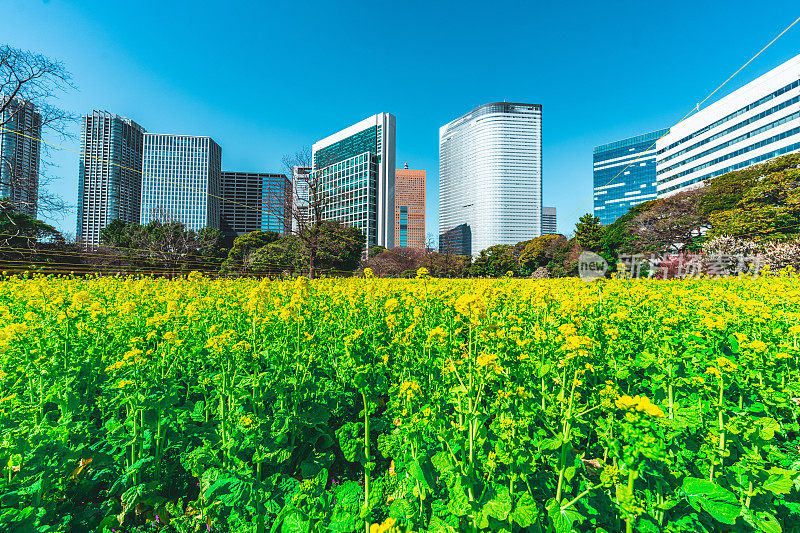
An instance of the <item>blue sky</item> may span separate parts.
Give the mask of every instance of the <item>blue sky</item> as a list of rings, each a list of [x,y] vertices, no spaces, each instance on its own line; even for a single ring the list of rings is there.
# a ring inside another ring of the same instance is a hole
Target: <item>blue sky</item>
[[[62,107],[79,115],[99,108],[132,118],[151,132],[211,135],[222,147],[225,170],[280,171],[280,157],[382,110],[397,116],[397,163],[427,170],[427,231],[438,233],[438,127],[479,105],[502,100],[543,104],[543,204],[557,206],[559,231],[570,234],[579,215],[592,210],[592,148],[596,145],[672,125],[800,14],[797,1],[654,2],[390,1],[284,2],[118,1],[2,0],[0,42],[40,52],[65,63],[79,89],[59,99]],[[799,23],[723,89],[720,97],[800,52]],[[54,189],[72,205],[76,204],[78,155],[58,149],[52,153]],[[75,208],[55,223],[69,234],[75,233]],[[65,146],[78,151],[77,123]]]

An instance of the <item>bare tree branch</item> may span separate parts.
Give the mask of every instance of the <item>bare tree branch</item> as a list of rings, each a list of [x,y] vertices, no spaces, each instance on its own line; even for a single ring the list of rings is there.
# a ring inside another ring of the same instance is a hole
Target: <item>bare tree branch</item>
[[[76,120],[75,116],[51,104],[60,94],[76,88],[63,63],[33,52],[17,49],[7,45],[0,45],[0,143],[4,149],[0,151],[0,190],[5,198],[0,203],[0,207],[11,208],[33,216],[64,217],[67,205],[59,196],[49,192],[47,186],[51,181],[44,167],[50,167],[48,146],[40,141],[44,130],[63,138],[69,137],[69,124]]]

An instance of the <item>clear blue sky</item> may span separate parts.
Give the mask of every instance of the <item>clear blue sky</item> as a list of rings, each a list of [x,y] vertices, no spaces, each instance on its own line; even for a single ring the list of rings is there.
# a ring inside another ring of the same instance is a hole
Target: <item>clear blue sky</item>
[[[79,115],[101,108],[134,119],[151,132],[211,135],[223,148],[223,170],[279,171],[281,157],[377,112],[390,112],[397,116],[397,163],[427,170],[427,231],[438,233],[438,127],[479,105],[502,100],[543,104],[544,204],[557,206],[559,231],[569,234],[579,214],[592,210],[592,146],[672,125],[800,14],[798,1],[544,2],[401,1],[253,2],[152,1],[2,0],[0,42],[63,60],[80,90],[61,98],[61,106]],[[800,23],[723,89],[722,96],[800,52]],[[54,188],[72,205],[76,204],[78,156],[72,152],[54,151]],[[74,207],[56,225],[71,234],[75,231]],[[66,145],[78,150],[77,123]]]

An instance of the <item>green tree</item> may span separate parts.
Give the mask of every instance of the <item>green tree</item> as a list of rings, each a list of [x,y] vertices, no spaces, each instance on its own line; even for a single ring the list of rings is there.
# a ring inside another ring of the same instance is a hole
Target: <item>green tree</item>
[[[250,261],[254,252],[263,247],[280,239],[280,235],[273,231],[255,231],[238,237],[234,240],[232,248],[228,252],[227,259],[221,264],[221,271],[227,273],[235,273],[242,274],[247,273],[250,269]]]
[[[588,213],[581,217],[576,225],[575,236],[579,245],[585,250],[596,252],[601,251],[602,247],[603,228],[598,217]]]
[[[276,276],[285,272],[291,274],[302,272],[307,266],[307,251],[302,240],[296,236],[289,235],[267,244],[255,250],[251,255],[249,265],[252,272]]]
[[[481,251],[473,263],[470,268],[470,275],[478,277],[499,277],[505,275],[509,270],[517,276],[520,266],[518,261],[514,254],[514,246],[502,244],[493,246]]]
[[[741,193],[741,198],[733,194],[729,194],[729,204],[736,200],[735,205],[709,214],[711,226],[710,236],[722,235],[775,238],[783,238],[800,233],[800,155],[795,154],[784,158],[780,158],[767,165],[762,165],[749,176],[759,176],[755,183]],[[726,174],[726,179],[720,182],[712,181],[708,191],[704,191],[705,206],[721,206],[720,202],[714,203],[706,198],[722,185],[727,184],[729,179]]]
[[[353,271],[359,266],[366,242],[366,238],[361,229],[353,226],[347,226],[337,221],[324,221],[316,227],[319,234],[317,243],[316,262],[320,270],[339,271]]]
[[[555,242],[563,240],[565,243],[567,238],[558,234],[550,234],[541,236],[528,241],[519,258],[519,263],[531,272],[535,271],[538,267],[546,266],[552,259],[552,246]]]
[[[99,235],[101,243],[109,246],[125,248],[129,248],[133,247],[132,240],[132,225],[127,224],[118,218],[109,223],[106,227],[101,229]]]

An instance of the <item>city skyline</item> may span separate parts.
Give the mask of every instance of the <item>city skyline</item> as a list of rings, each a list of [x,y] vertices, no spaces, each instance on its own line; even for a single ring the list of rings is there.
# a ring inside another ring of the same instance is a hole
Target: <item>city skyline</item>
[[[225,28],[226,21],[263,19],[259,12],[235,5],[212,20],[206,13],[164,6],[168,13],[153,28],[154,41],[148,43],[123,29],[144,22],[147,6],[132,8],[89,2],[77,7],[56,0],[40,4],[10,0],[10,7],[20,16],[0,22],[9,45],[35,50],[65,62],[81,91],[65,95],[58,104],[79,115],[100,107],[133,118],[156,131],[177,131],[214,137],[225,149],[223,168],[244,168],[267,172],[281,171],[280,157],[376,109],[391,109],[401,122],[397,145],[397,160],[414,161],[414,167],[427,169],[427,231],[438,234],[436,128],[465,109],[501,99],[541,102],[548,116],[543,135],[543,200],[559,209],[558,231],[570,234],[579,215],[592,210],[591,148],[607,141],[670,126],[785,27],[791,2],[749,12],[746,32],[735,21],[748,4],[734,2],[724,11],[687,3],[693,14],[690,21],[677,14],[684,8],[676,4],[675,13],[658,11],[659,25],[650,23],[654,11],[639,5],[588,6],[578,14],[553,6],[519,8],[510,24],[518,30],[534,19],[542,35],[518,37],[513,30],[487,28],[489,47],[457,37],[453,43],[461,52],[442,61],[424,57],[424,52],[444,38],[432,30],[443,22],[466,24],[478,22],[479,4],[448,5],[418,10],[381,6],[369,16],[395,20],[413,33],[412,44],[392,45],[379,53],[387,59],[377,71],[378,82],[363,86],[344,78],[338,86],[325,86],[317,80],[330,75],[334,66],[321,43],[339,39],[335,54],[351,53],[374,63],[373,52],[361,51],[356,41],[345,36],[363,20],[346,21],[327,5],[301,13],[290,6],[270,7],[270,30],[303,22],[310,35],[303,43],[291,38],[262,50],[244,31],[205,45],[187,30],[194,25]],[[798,32],[793,29],[738,75],[715,100],[795,55],[800,46]],[[233,92],[209,92],[208,80],[235,75],[227,68],[243,72],[253,55],[231,53],[236,48],[252,50],[266,63],[253,75],[271,80],[268,92],[251,90],[265,83],[237,88],[237,106],[229,106]],[[77,207],[78,157],[72,152],[52,150],[54,190]],[[447,99],[435,98],[444,89],[419,83],[419,79],[435,75],[450,86],[465,72],[472,72],[469,82],[447,92]],[[584,36],[572,42],[552,38],[554,29],[565,23]],[[282,80],[283,62],[310,76],[303,84]],[[73,126],[74,137],[65,141],[45,136],[45,140],[78,151],[79,124]],[[75,207],[55,225],[69,233],[74,232]],[[633,44],[660,40],[671,45],[659,50],[639,50]],[[537,68],[524,73],[511,66],[534,56]],[[95,35],[92,47],[74,37],[76,32]],[[582,98],[586,78],[593,78],[591,99]],[[678,27],[685,37],[679,45],[667,38]],[[324,37],[317,29],[336,25],[335,36]],[[96,51],[104,49],[103,68],[97,69]],[[396,71],[404,71],[414,84],[398,81]],[[625,30],[611,35],[605,29],[624,23]],[[186,18],[188,24],[164,26],[177,17]],[[593,40],[603,43],[594,54]],[[163,49],[175,49],[175,54],[162,55]],[[542,47],[548,53],[531,55]]]

